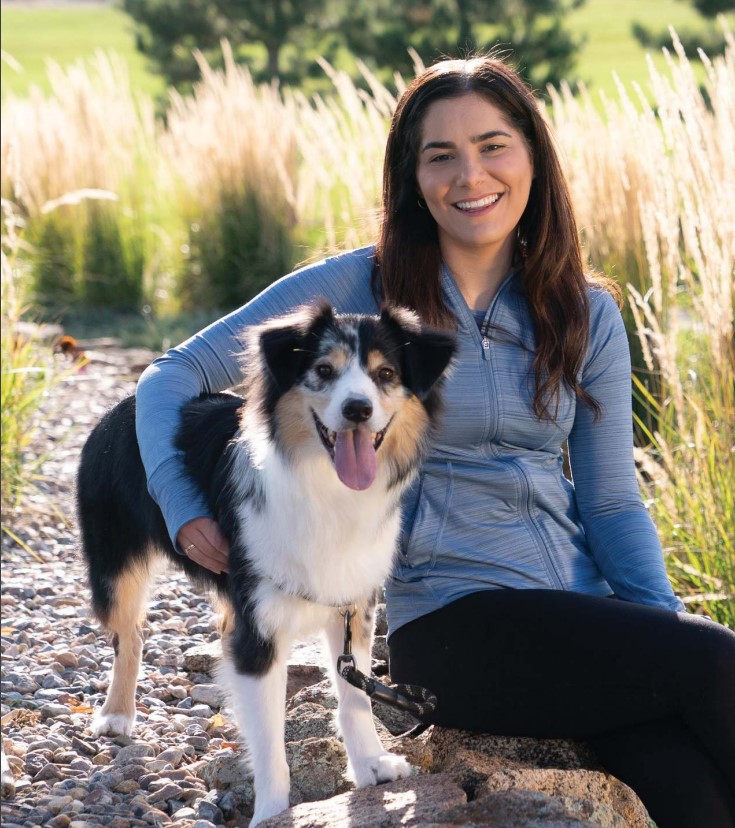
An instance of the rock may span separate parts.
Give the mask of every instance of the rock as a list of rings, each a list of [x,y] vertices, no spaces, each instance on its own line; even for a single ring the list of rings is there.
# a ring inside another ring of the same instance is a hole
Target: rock
[[[149,788],[152,792],[148,795],[147,800],[150,804],[159,804],[164,801],[171,799],[177,799],[181,797],[182,792],[182,788],[178,785],[174,783],[167,783],[155,790],[152,790],[153,786]]]
[[[336,709],[337,703],[330,680],[325,680],[317,684],[306,687],[302,690],[298,691],[292,698],[288,700],[286,708],[289,711],[306,702],[311,702],[322,706],[329,709]]]
[[[362,828],[392,828],[400,826],[428,826],[438,813],[450,806],[466,803],[466,795],[447,775],[438,774],[431,776],[417,776],[382,785],[364,788],[339,795],[327,801],[307,802],[298,805],[261,823],[261,828],[353,828],[358,825]]]
[[[40,711],[42,720],[61,717],[69,715],[70,710],[66,705],[51,703],[47,703],[41,706]]]
[[[327,738],[335,736],[335,727],[333,711],[313,702],[306,702],[288,711],[286,718],[285,735],[286,741],[301,741],[308,738]]]
[[[221,659],[221,646],[219,641],[215,641],[189,648],[183,655],[183,666],[186,671],[194,673],[201,673],[212,676],[217,665]]]
[[[97,746],[89,742],[83,740],[76,736],[72,736],[71,747],[78,753],[80,753],[85,756],[93,756],[97,754],[98,750]]]
[[[647,828],[648,817],[632,790],[615,778],[604,772],[584,770],[570,770],[522,768],[513,769],[507,768],[494,773],[479,786],[477,793],[478,799],[490,792],[505,790],[529,790],[564,799],[569,798],[603,805],[614,813],[619,814],[623,825]]]
[[[352,786],[346,777],[347,758],[343,743],[333,736],[328,738],[309,738],[302,741],[287,743],[286,748],[288,764],[291,770],[291,802],[296,803],[324,799],[346,791]]]
[[[191,687],[190,695],[193,703],[201,703],[213,708],[217,708],[222,704],[223,696],[223,692],[219,685],[213,684],[202,684]]]
[[[16,791],[16,786],[14,777],[3,747],[1,754],[1,773],[2,799],[10,798],[14,796]]]
[[[223,814],[219,807],[212,802],[203,799],[198,806],[198,811],[197,815],[199,819],[206,820],[211,823],[220,824],[224,822]]]
[[[161,751],[158,755],[157,759],[170,764],[176,769],[181,764],[183,757],[183,749],[176,747],[171,747]]]
[[[435,727],[427,740],[433,752],[432,771],[447,773],[474,798],[479,799],[500,791],[516,790],[532,791],[552,797],[566,797],[599,804],[619,815],[630,828],[648,828],[648,814],[633,791],[617,779],[601,769],[592,751],[581,743],[565,740],[548,740],[491,736]]]
[[[201,777],[209,788],[226,788],[242,784],[250,774],[247,769],[241,755],[230,750],[225,750],[216,754],[203,767],[197,775]]]
[[[458,747],[464,750],[476,750],[482,753],[520,762],[536,767],[579,768],[599,769],[599,763],[591,749],[582,743],[573,740],[551,739],[536,739],[528,737],[510,737],[494,736],[432,726],[429,740],[435,753],[438,766],[443,765],[447,758],[453,755]]]
[[[398,735],[406,733],[412,729],[418,724],[418,720],[409,713],[387,705],[377,702],[373,702],[373,713],[375,717],[383,723],[392,735]]]
[[[424,828],[448,828],[456,826],[499,828],[593,828],[594,823],[574,817],[562,803],[546,795],[531,791],[507,791],[492,794],[482,799],[440,811],[432,820],[424,823]]]
[[[115,764],[121,765],[132,760],[149,757],[154,757],[156,754],[155,748],[150,744],[142,743],[135,743],[122,747],[117,754],[114,760]]]
[[[287,670],[287,683],[286,698],[290,699],[300,691],[305,688],[318,683],[326,678],[326,669],[318,665],[302,664],[289,664]]]

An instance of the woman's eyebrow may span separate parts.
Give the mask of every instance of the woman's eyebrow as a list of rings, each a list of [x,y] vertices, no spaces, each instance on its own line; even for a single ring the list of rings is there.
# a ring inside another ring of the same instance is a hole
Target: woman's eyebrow
[[[500,136],[511,138],[512,135],[502,130],[492,130],[473,137],[469,140],[473,143],[478,143]],[[431,141],[424,145],[420,151],[423,152],[432,149],[451,149],[455,147],[455,143],[448,141]]]

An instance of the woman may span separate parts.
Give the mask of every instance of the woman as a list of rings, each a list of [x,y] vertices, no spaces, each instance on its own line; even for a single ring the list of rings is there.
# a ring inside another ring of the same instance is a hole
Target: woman
[[[458,363],[445,387],[444,423],[418,482],[405,502],[400,556],[386,589],[392,679],[427,686],[438,695],[437,723],[499,734],[583,738],[593,743],[606,767],[636,790],[660,826],[735,826],[735,635],[714,623],[686,615],[667,578],[658,536],[639,497],[633,461],[629,354],[622,319],[605,280],[585,275],[568,189],[547,128],[527,87],[501,60],[480,58],[439,63],[420,74],[401,98],[391,126],[384,169],[383,224],[376,247],[339,255],[285,277],[248,304],[152,363],[138,387],[138,435],[151,489],[180,551],[214,571],[227,570],[227,546],[200,495],[187,482],[173,442],[180,407],[189,397],[237,385],[243,329],[318,296],[326,296],[341,312],[375,312],[382,298],[414,308],[428,322],[455,328],[459,343]],[[574,485],[562,474],[562,444],[568,442]]]

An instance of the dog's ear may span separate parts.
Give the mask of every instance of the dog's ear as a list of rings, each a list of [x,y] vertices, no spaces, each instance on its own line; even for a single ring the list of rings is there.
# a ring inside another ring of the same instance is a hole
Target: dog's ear
[[[456,351],[456,338],[452,333],[420,324],[417,315],[402,308],[384,306],[381,311],[381,323],[385,325],[400,342],[400,361],[403,384],[409,388],[422,400],[429,394],[435,384],[445,373]]]
[[[333,320],[334,316],[332,307],[328,302],[322,301],[317,304],[306,306],[289,315],[264,326],[259,333],[259,346],[263,361],[281,392],[289,388],[298,378],[314,349],[314,335]]]

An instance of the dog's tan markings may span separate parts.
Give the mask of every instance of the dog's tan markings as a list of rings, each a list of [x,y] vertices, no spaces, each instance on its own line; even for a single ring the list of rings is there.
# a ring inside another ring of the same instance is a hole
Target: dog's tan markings
[[[367,370],[369,374],[373,374],[386,363],[385,356],[380,350],[372,349],[367,353]]]
[[[232,663],[234,653],[233,648],[232,637],[235,630],[236,622],[235,614],[231,605],[227,604],[222,604],[219,608],[221,612],[220,621],[220,635],[223,658]]]
[[[378,452],[379,456],[392,459],[398,467],[410,466],[415,463],[425,438],[429,423],[429,416],[421,403],[415,396],[411,396],[399,406],[390,427]]]
[[[292,389],[284,394],[278,402],[275,412],[275,416],[277,423],[277,438],[282,449],[289,457],[295,457],[303,449],[303,445],[314,438],[314,425],[310,414],[305,412],[302,392],[298,389]]]
[[[321,360],[327,361],[339,372],[343,371],[352,355],[347,349],[339,345],[335,345],[320,354],[317,364]]]
[[[218,597],[214,601],[218,615],[217,622],[217,627],[219,635],[223,639],[233,631],[235,626],[235,615],[233,607],[229,601]]]
[[[135,718],[135,694],[143,644],[140,629],[145,613],[149,575],[148,566],[144,564],[134,564],[117,578],[110,611],[105,621],[105,627],[113,633],[113,638],[116,643],[111,682],[107,698],[101,711],[104,715],[119,715],[131,718]]]

